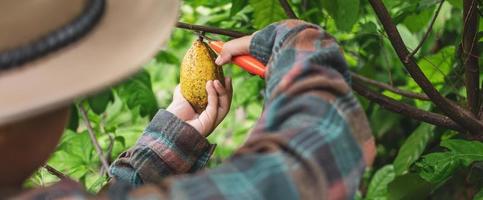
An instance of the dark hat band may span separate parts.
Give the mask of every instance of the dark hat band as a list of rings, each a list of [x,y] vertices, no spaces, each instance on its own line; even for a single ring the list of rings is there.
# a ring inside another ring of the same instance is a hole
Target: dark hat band
[[[20,66],[25,63],[46,55],[70,44],[80,39],[93,29],[98,23],[104,14],[105,8],[105,0],[88,0],[81,14],[69,23],[57,29],[40,38],[25,45],[12,49],[0,52],[0,70],[4,70],[14,68]]]

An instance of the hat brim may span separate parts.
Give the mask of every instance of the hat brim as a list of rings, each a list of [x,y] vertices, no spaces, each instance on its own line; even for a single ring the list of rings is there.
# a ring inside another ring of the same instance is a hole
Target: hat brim
[[[107,0],[106,10],[103,18],[93,31],[79,41],[54,53],[18,68],[0,73],[0,125],[48,111],[71,102],[77,97],[93,93],[121,81],[139,70],[143,64],[150,60],[169,37],[178,16],[179,4],[177,0],[145,0],[141,1],[125,0]]]

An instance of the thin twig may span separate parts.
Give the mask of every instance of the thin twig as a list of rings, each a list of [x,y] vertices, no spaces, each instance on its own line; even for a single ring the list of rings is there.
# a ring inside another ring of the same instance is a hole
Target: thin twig
[[[105,158],[108,163],[111,163],[111,156],[115,140],[114,139],[112,135],[108,133],[107,133],[109,140],[109,144],[107,148],[107,149],[105,157],[107,158]],[[104,174],[104,168],[102,168],[100,174]]]
[[[55,176],[60,179],[65,179],[69,177],[67,176],[61,172],[51,166],[47,164],[43,166],[49,173]]]
[[[94,146],[102,165],[102,166],[109,176],[110,177],[112,176],[109,171],[109,165],[103,152],[95,136],[95,134],[88,118],[87,113],[83,105],[83,102],[81,102],[78,107],[84,122],[87,128],[88,132],[88,134],[92,143]]]
[[[190,24],[181,22],[177,22],[176,26],[179,28],[193,30],[197,31],[201,31],[211,33],[228,36],[235,38],[243,37],[244,36],[249,35],[249,34],[241,32],[225,29],[224,29],[213,27],[198,25]]]
[[[458,131],[464,131],[464,129],[448,117],[440,114],[434,113],[416,108],[412,106],[398,101],[381,94],[374,92],[369,89],[362,83],[354,80],[352,87],[358,94],[368,99],[372,102],[374,102],[378,104],[382,107],[391,111],[397,113],[410,117],[410,118],[422,121],[442,127]]]
[[[413,98],[421,100],[427,101],[431,100],[427,97],[427,95],[420,93],[416,93],[409,91],[403,90],[385,83],[379,82],[368,78],[357,74],[353,72],[350,72],[353,79],[356,80],[370,84],[379,88],[387,90],[405,97]]]
[[[477,14],[477,8],[475,0],[463,0],[463,18],[464,22],[463,29],[462,46],[462,50],[461,59],[465,68],[465,83],[467,96],[467,100],[468,106],[473,114],[478,117],[480,109],[479,82],[479,57],[469,56],[470,55],[479,55],[478,50],[478,43],[477,38],[479,22],[478,23],[479,17]]]
[[[419,50],[425,42],[429,36],[432,31],[433,27],[434,24],[441,10],[443,4],[445,0],[441,0],[439,5],[426,31],[422,39],[417,46],[410,54],[406,56],[405,61],[407,63],[409,59],[415,55]]]
[[[473,115],[444,97],[440,94],[424,74],[421,69],[413,58],[408,59],[405,63],[405,59],[409,52],[402,39],[401,36],[392,20],[391,16],[381,0],[368,0],[373,8],[387,35],[399,58],[409,73],[415,81],[422,89],[432,101],[443,113],[468,130],[472,133],[480,133],[483,128],[483,123],[474,117]]]
[[[292,19],[298,19],[298,18],[295,14],[287,0],[279,0],[279,1],[287,16],[288,17]]]

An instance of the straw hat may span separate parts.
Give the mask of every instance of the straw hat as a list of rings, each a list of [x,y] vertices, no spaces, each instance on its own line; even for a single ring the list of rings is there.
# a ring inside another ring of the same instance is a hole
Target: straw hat
[[[20,0],[1,0],[0,5],[0,125],[45,112],[69,103],[76,97],[93,93],[120,81],[133,74],[159,50],[162,45],[168,38],[177,18],[179,4],[177,0]]]

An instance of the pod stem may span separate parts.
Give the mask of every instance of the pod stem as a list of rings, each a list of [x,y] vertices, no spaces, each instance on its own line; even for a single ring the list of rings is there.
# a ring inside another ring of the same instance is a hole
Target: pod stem
[[[198,34],[198,40],[202,42],[203,42],[203,41],[204,37],[203,39],[204,31],[200,31]]]

